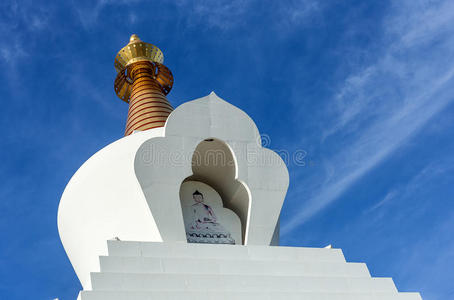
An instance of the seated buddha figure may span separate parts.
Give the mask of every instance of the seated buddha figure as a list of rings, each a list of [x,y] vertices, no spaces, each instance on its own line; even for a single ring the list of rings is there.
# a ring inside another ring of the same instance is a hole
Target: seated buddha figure
[[[204,202],[203,194],[197,190],[192,194],[194,202],[191,207],[191,222],[187,229],[187,241],[190,243],[198,243],[221,244],[235,244],[235,240],[231,236],[231,235],[222,225],[217,222],[217,218],[214,211],[211,206],[205,203]]]

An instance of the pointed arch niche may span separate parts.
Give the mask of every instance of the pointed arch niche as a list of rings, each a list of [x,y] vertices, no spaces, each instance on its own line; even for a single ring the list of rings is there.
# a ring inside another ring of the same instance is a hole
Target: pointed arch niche
[[[203,206],[199,211],[203,214],[203,207],[209,212],[212,206],[218,223],[214,228],[205,228],[213,232],[222,233],[222,229],[229,228],[226,233],[231,233],[232,237],[239,236],[240,242],[237,237],[234,244],[245,244],[250,204],[250,193],[246,184],[237,180],[237,161],[233,152],[229,146],[224,141],[214,138],[207,138],[198,144],[192,156],[192,168],[193,174],[184,180],[180,188],[180,197],[188,242],[197,242],[190,239],[189,235],[195,235],[191,228],[197,227],[193,219],[201,218],[195,216],[198,214],[197,203],[201,197],[197,192],[204,194],[200,189],[204,190],[206,195],[202,195],[204,201],[207,205]],[[221,224],[222,220],[231,220],[225,224]],[[199,241],[203,243],[211,243],[208,241]],[[208,227],[213,226],[208,223]],[[225,241],[221,243],[230,243]]]

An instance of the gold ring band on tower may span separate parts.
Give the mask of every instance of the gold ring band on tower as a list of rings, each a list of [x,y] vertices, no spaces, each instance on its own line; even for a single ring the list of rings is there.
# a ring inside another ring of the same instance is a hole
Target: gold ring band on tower
[[[119,98],[129,104],[128,116],[126,124],[125,135],[129,135],[135,131],[141,131],[164,126],[168,116],[173,110],[166,97],[173,85],[173,76],[170,70],[166,66],[162,64],[164,58],[161,50],[154,45],[142,42],[136,35],[132,35],[128,44],[119,51],[115,59],[115,68],[118,72],[114,84],[114,90]]]

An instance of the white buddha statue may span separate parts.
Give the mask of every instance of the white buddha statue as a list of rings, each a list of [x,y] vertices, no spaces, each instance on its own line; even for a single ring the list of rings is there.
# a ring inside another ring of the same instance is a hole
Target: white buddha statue
[[[191,206],[191,221],[187,226],[187,241],[190,243],[199,243],[222,244],[235,244],[235,240],[231,236],[231,235],[222,225],[217,222],[217,218],[214,211],[211,206],[205,203],[204,202],[203,194],[196,190],[192,195],[195,203]]]

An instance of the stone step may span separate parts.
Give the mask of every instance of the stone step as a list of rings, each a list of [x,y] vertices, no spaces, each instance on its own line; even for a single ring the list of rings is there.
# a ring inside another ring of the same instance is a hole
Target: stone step
[[[229,292],[203,291],[154,291],[150,292],[124,291],[82,291],[80,300],[103,300],[107,299],[112,300],[189,300],[422,300],[418,293],[362,293],[320,293],[274,292]]]
[[[292,292],[331,292],[340,293],[363,292],[382,292],[397,293],[396,288],[391,278],[363,278],[329,277],[288,276],[258,275],[236,275],[214,274],[207,275],[201,274],[164,274],[128,273],[120,273],[100,272],[102,273],[91,273],[92,286],[93,290],[124,291],[132,290],[137,291],[158,291],[163,290],[186,291],[195,291],[199,290],[212,291],[263,292],[273,291]]]
[[[255,260],[292,261],[305,261],[310,262],[319,261],[346,262],[341,249],[312,248],[306,247],[293,247],[257,246],[225,245],[201,244],[175,243],[143,242],[136,242],[108,240],[108,250],[109,256],[137,257],[141,256],[146,257],[173,257],[188,258],[211,259]]]
[[[173,258],[145,257],[141,256],[135,257],[105,256],[100,256],[100,268],[101,272],[135,273],[173,273],[196,274],[216,274],[239,275],[272,275],[295,276],[313,276],[318,277],[322,276],[335,277],[371,277],[366,265],[362,263],[331,262],[324,261],[306,262],[302,262],[255,260],[240,260],[185,258]]]

